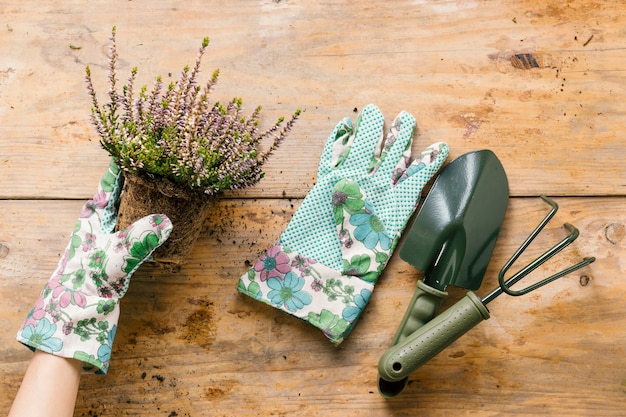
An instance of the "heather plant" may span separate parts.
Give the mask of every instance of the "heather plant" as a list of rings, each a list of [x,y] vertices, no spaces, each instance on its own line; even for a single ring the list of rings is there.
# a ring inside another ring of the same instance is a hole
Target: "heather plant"
[[[115,26],[112,31],[109,61],[109,102],[103,105],[99,104],[93,84],[90,67],[86,68],[87,89],[92,100],[92,111],[91,118],[99,136],[101,144],[112,156],[123,171],[158,178],[166,178],[189,189],[212,196],[223,190],[238,189],[254,185],[263,177],[262,166],[288,134],[300,113],[296,111],[287,123],[281,116],[271,128],[263,131],[259,130],[260,105],[248,117],[243,114],[242,99],[235,98],[225,105],[218,102],[210,103],[209,96],[218,79],[219,70],[215,70],[204,86],[198,84],[201,61],[210,40],[204,37],[193,67],[185,66],[179,80],[170,83],[165,87],[162,78],[157,76],[150,92],[144,84],[135,99],[135,82],[138,70],[133,67],[127,83],[119,92],[117,86],[116,64],[118,58]],[[259,150],[259,145],[267,140],[272,143],[264,153]]]

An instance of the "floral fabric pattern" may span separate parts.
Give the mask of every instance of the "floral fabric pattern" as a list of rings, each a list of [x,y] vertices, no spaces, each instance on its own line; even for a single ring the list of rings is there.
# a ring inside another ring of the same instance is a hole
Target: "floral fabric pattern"
[[[337,344],[341,342],[347,334],[345,332],[360,314],[367,303],[373,289],[373,285],[356,277],[340,273],[277,244],[269,249],[260,259],[268,268],[272,264],[264,262],[268,257],[279,255],[288,260],[289,270],[285,274],[277,269],[259,271],[253,267],[240,279],[238,289],[241,292],[291,314],[303,320],[316,324],[330,340]],[[263,282],[262,276],[273,276]]]
[[[392,255],[406,223],[416,208],[423,187],[439,169],[449,154],[445,143],[435,143],[423,151],[415,160],[411,160],[411,148],[415,119],[404,111],[392,121],[386,138],[383,132],[384,118],[376,106],[370,105],[365,107],[354,124],[347,118],[339,122],[327,140],[319,164],[317,181],[296,212],[277,244],[267,250],[238,282],[239,291],[308,322],[321,330],[333,343],[338,344],[349,334],[371,297],[374,285]]]
[[[39,298],[27,316],[17,335],[17,340],[29,347],[64,357],[77,359],[83,361],[85,370],[93,370],[99,373],[106,373],[110,362],[111,349],[117,327],[119,312],[118,300],[126,293],[130,278],[136,270],[169,235],[172,229],[171,223],[165,215],[155,214],[140,220],[123,231],[114,232],[117,202],[123,178],[117,165],[112,162],[109,169],[101,179],[98,191],[93,198],[84,205],[66,249],[49,281],[44,287]]]

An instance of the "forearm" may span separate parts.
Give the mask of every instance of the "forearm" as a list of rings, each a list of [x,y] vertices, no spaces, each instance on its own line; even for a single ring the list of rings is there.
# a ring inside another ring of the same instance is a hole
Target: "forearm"
[[[36,351],[28,367],[20,388],[9,413],[9,417],[31,416],[42,415],[53,417],[71,416],[73,415],[81,374],[81,363],[75,360],[58,357],[41,351]]]

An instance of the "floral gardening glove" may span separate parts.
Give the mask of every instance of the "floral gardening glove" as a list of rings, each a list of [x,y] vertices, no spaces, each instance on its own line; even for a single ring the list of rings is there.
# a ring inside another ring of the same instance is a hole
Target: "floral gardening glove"
[[[145,217],[122,231],[114,232],[117,216],[117,208],[123,177],[117,165],[112,161],[109,168],[102,178],[96,195],[84,206],[64,254],[37,302],[26,318],[17,335],[17,340],[34,350],[38,349],[58,356],[82,360],[86,370],[94,370],[98,373],[106,373],[110,362],[111,350],[119,314],[118,301],[126,292],[132,275],[168,237],[173,225],[165,215],[155,214]]]
[[[348,335],[370,298],[375,282],[392,255],[402,231],[417,205],[422,188],[439,169],[449,154],[445,143],[432,144],[411,163],[410,159],[415,120],[409,113],[402,112],[393,120],[386,139],[383,134],[384,118],[377,106],[367,105],[354,126],[349,118],[342,120],[330,135],[323,151],[318,169],[317,182],[303,201],[276,245],[267,250],[247,273],[242,276],[238,284],[239,291],[293,315],[321,329],[333,343],[338,344]]]

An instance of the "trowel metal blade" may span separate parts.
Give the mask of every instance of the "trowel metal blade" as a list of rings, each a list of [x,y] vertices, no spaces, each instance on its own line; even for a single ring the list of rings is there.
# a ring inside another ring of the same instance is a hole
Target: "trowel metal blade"
[[[440,173],[407,233],[399,255],[402,259],[425,273],[425,284],[443,291],[449,284],[472,290],[479,288],[492,254],[508,203],[509,194],[507,177],[503,167],[496,155],[491,150],[479,150],[462,155],[447,165]]]

